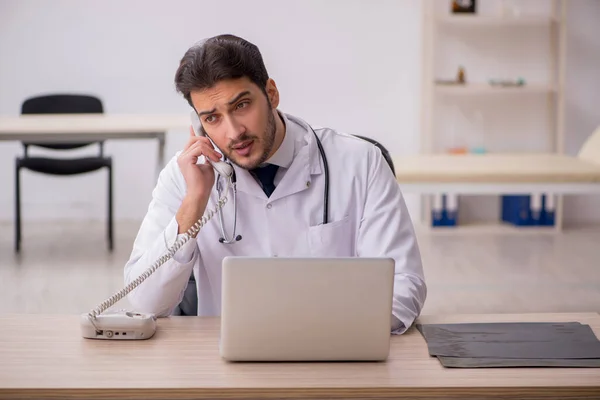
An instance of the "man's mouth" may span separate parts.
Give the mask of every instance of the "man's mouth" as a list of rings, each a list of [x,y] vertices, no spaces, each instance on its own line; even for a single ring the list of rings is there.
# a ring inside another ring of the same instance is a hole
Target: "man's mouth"
[[[247,156],[250,152],[252,148],[253,142],[253,140],[248,140],[231,147],[233,151],[234,150],[239,156]]]

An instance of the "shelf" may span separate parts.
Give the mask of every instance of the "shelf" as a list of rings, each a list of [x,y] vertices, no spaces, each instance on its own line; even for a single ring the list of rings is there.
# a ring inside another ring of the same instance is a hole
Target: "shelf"
[[[440,15],[435,18],[437,22],[443,25],[462,26],[500,27],[505,26],[515,27],[516,26],[548,26],[557,22],[556,18],[548,16],[525,15],[521,16],[495,16],[491,15],[487,16],[481,15],[455,14],[457,15]]]
[[[559,232],[555,226],[517,226],[506,223],[481,222],[483,223],[478,223],[460,224],[457,226],[445,227],[447,226],[434,227],[423,225],[418,225],[417,229],[426,233],[441,234],[454,234],[458,233],[463,234],[544,234],[555,234]]]
[[[462,95],[511,94],[547,94],[555,92],[555,90],[551,85],[543,84],[527,84],[523,86],[493,86],[486,83],[470,83],[462,85],[444,84],[436,84],[434,86],[436,92],[441,94]]]

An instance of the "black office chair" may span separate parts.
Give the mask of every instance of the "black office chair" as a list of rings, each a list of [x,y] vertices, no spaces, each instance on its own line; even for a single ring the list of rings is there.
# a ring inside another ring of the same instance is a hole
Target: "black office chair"
[[[15,202],[16,206],[15,221],[15,251],[20,253],[21,243],[21,215],[20,192],[20,170],[24,168],[39,173],[64,176],[87,173],[104,168],[108,169],[108,200],[107,235],[109,251],[113,249],[112,158],[103,156],[103,141],[94,142],[56,143],[23,142],[24,150],[24,156],[16,159],[16,197]],[[103,105],[99,99],[91,96],[58,94],[28,98],[22,105],[21,114],[69,114],[92,113],[103,113]],[[65,158],[31,157],[28,153],[28,147],[33,146],[56,150],[69,150],[88,146],[94,144],[99,144],[99,156],[64,159]]]
[[[388,151],[382,144],[375,140],[364,136],[356,135],[352,135],[359,138],[360,138],[369,142],[373,144],[380,149],[384,158],[391,169],[395,177],[395,170],[393,162],[391,157]]]

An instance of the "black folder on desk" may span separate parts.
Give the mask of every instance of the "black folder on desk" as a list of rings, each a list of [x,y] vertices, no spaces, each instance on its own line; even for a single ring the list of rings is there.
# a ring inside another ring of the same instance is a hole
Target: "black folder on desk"
[[[590,327],[579,322],[557,323],[475,323],[453,324],[417,324],[416,326],[427,342],[429,354],[437,358],[444,367],[462,368],[503,367],[600,367],[600,343]]]

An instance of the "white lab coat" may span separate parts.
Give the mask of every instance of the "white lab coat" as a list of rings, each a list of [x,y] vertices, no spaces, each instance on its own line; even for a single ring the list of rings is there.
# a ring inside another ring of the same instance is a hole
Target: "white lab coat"
[[[301,127],[306,145],[301,147],[269,199],[248,171],[235,167],[237,179],[237,233],[242,235],[242,240],[233,244],[221,244],[218,239],[222,236],[217,213],[201,230],[196,238],[187,244],[143,283],[129,294],[128,301],[139,311],[154,313],[160,317],[170,315],[181,301],[192,271],[195,278],[198,295],[198,316],[219,316],[221,309],[221,262],[225,256],[335,256],[392,257],[396,261],[391,333],[403,333],[421,312],[426,296],[426,290],[420,254],[410,218],[400,188],[379,149],[366,141],[325,128],[315,128],[326,154],[329,170],[329,223],[322,225],[325,175],[317,144],[309,125],[297,118],[287,114],[282,114],[287,124],[294,123]],[[176,240],[178,228],[175,216],[186,192],[186,184],[176,162],[177,154],[161,172],[146,216],[143,221],[124,271],[126,285],[134,280],[168,250]],[[223,209],[226,233],[231,236],[233,220],[233,201],[231,193]],[[207,209],[214,209],[218,195],[214,188]]]

